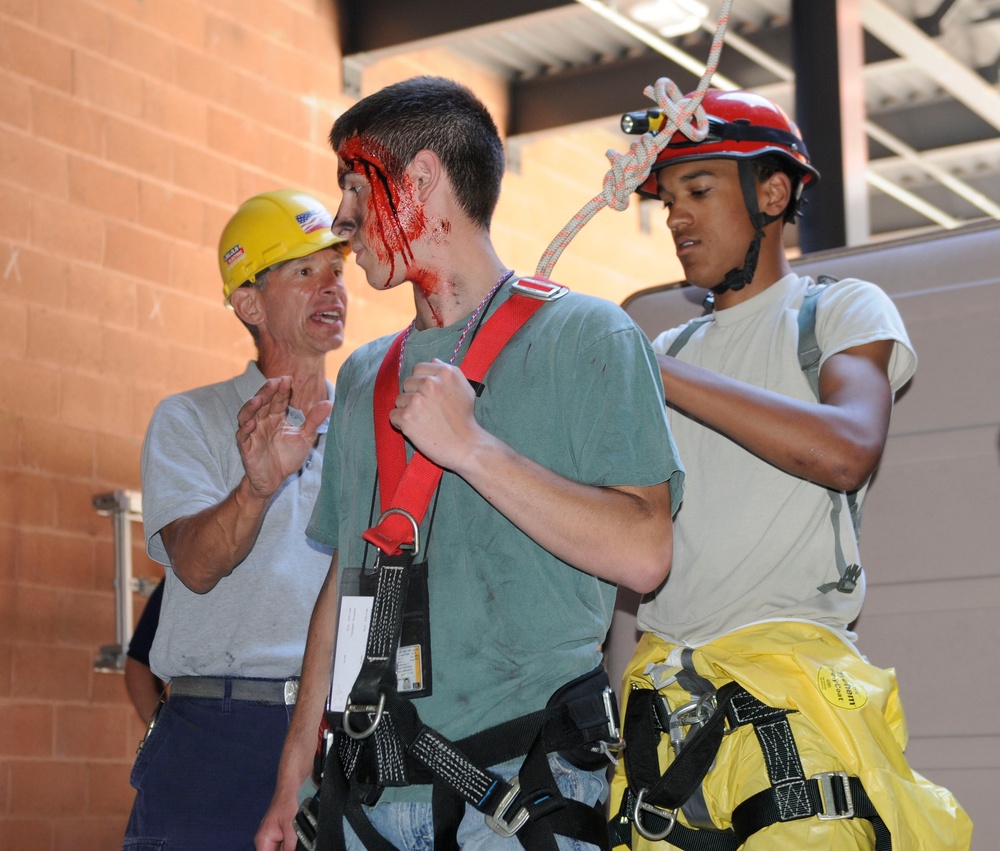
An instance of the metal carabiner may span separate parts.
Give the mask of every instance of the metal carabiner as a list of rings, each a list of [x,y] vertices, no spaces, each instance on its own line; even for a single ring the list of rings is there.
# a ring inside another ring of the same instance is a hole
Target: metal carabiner
[[[400,508],[390,508],[381,514],[375,525],[378,525],[390,515],[394,514],[398,514],[408,519],[413,527],[414,532],[412,557],[416,558],[420,550],[419,543],[419,525],[413,516],[405,510]]]
[[[349,703],[345,706],[342,722],[345,733],[352,738],[360,741],[372,735],[380,724],[383,714],[385,703],[385,693],[380,693],[378,705],[356,705]],[[367,713],[375,712],[375,718],[365,730],[359,732],[352,729],[349,722],[351,711]]]
[[[665,810],[645,803],[643,799],[649,789],[643,789],[637,796],[635,807],[633,808],[632,819],[634,826],[641,836],[650,841],[655,842],[664,840],[672,831],[676,823],[677,817],[676,810]],[[646,828],[642,823],[640,817],[640,811],[651,813],[667,820],[667,826],[662,832],[656,833]]]

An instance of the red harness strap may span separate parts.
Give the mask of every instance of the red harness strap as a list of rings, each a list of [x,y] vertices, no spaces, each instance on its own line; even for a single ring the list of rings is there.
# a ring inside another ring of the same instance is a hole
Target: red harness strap
[[[365,532],[362,537],[388,555],[398,555],[403,545],[413,543],[414,527],[405,516],[397,513],[385,515],[390,508],[402,509],[420,525],[443,470],[416,450],[407,464],[404,436],[390,424],[389,417],[399,393],[398,362],[404,331],[394,341],[385,355],[377,376],[374,397],[374,417],[376,452],[378,463],[380,501],[383,517],[378,524]],[[483,325],[459,367],[470,381],[481,382],[497,356],[511,338],[548,299],[518,294],[516,290]],[[525,278],[520,285],[526,289],[551,292],[555,285]]]

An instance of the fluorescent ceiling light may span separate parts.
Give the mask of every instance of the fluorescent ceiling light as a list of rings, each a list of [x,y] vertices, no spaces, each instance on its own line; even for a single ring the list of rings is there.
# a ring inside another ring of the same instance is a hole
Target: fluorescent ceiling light
[[[627,8],[627,14],[635,20],[649,27],[667,38],[679,36],[696,31],[708,16],[709,10],[706,4],[695,0],[640,0]]]

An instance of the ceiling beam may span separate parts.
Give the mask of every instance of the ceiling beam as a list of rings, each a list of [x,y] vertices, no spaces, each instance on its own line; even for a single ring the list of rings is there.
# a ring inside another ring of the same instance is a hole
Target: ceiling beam
[[[861,0],[862,23],[869,32],[897,53],[907,58],[954,98],[1000,131],[1000,92],[979,75],[953,56],[914,24],[882,0]]]
[[[566,6],[565,0],[459,0],[341,0],[340,11],[341,50],[345,56],[397,48],[412,42],[435,38],[459,31],[496,23],[523,15]]]

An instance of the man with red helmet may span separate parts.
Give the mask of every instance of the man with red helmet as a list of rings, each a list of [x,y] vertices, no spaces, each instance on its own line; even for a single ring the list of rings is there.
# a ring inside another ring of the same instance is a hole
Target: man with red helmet
[[[701,101],[708,118],[707,136],[695,143],[678,131],[659,155],[639,194],[662,199],[679,259],[689,284],[709,291],[715,311],[655,339],[670,423],[688,473],[684,503],[675,520],[673,569],[665,582],[639,605],[638,625],[644,633],[623,682],[625,757],[612,784],[611,825],[614,846],[692,849],[965,848],[971,840],[971,823],[949,793],[911,772],[903,756],[906,734],[892,670],[875,669],[856,651],[850,626],[860,612],[865,586],[855,529],[865,493],[883,450],[895,393],[915,371],[916,357],[899,314],[887,296],[872,283],[852,279],[817,283],[793,272],[783,251],[782,228],[799,213],[800,192],[819,178],[796,126],[778,106],[755,93],[709,90]]]

